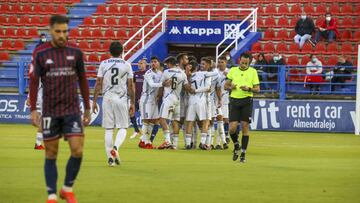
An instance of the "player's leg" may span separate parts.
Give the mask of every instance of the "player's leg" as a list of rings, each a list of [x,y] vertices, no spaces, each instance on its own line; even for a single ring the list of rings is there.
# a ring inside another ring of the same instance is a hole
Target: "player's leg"
[[[249,123],[252,121],[250,120],[252,113],[252,99],[245,99],[244,102],[240,116],[241,122],[242,131],[241,148],[240,162],[245,162],[245,156],[249,141]]]
[[[167,121],[168,119],[172,118],[172,115],[174,111],[173,103],[168,100],[164,100],[161,106],[159,114],[160,114],[160,124],[162,128],[164,136],[164,142],[157,148],[160,149],[165,149],[171,146],[171,142],[170,135],[169,127]]]
[[[130,138],[132,139],[136,137],[136,136],[140,134],[140,132],[136,119],[135,112],[133,112],[130,116],[130,120],[134,128],[134,132],[132,136]],[[139,103],[137,100],[135,103],[135,111],[139,111]]]
[[[238,125],[241,120],[241,116],[242,110],[240,100],[236,99],[235,99],[230,103],[229,114],[230,121],[229,132],[230,136],[234,144],[233,159],[234,161],[238,160],[240,147],[238,139],[239,135],[237,131]]]
[[[172,122],[173,130],[173,134],[172,149],[177,149],[178,145],[178,141],[179,137],[180,127],[181,125],[179,120],[173,120]]]
[[[114,160],[111,155],[111,151],[113,147],[113,138],[115,123],[115,119],[113,111],[114,106],[112,100],[108,98],[104,97],[102,107],[103,111],[101,112],[103,113],[102,118],[102,127],[105,128],[104,138],[105,144],[105,149],[107,157],[107,162],[110,166],[114,166]]]
[[[192,104],[189,104],[186,112],[185,127],[186,125],[185,143],[185,149],[189,150],[190,148],[191,150],[191,144],[193,136],[192,134],[193,132],[193,125],[196,118],[198,111],[197,113],[196,105]]]
[[[210,121],[206,119],[207,120],[204,120],[200,121],[201,133],[201,137],[200,141],[199,148],[205,150],[207,149],[206,145],[206,141],[208,136],[208,131],[209,123]]]
[[[106,128],[105,131],[105,135],[104,139],[105,143],[105,150],[109,166],[114,166],[114,164],[115,164],[111,154],[111,151],[114,145],[113,142],[113,137],[114,129],[112,128]]]
[[[153,143],[158,131],[160,126],[159,127],[160,123],[159,125],[159,119],[154,119],[154,126],[152,130],[150,139],[151,143]]]
[[[45,149],[43,145],[42,144],[43,140],[43,136],[42,131],[40,126],[37,130],[36,137],[35,145],[34,149],[37,150],[43,150]]]

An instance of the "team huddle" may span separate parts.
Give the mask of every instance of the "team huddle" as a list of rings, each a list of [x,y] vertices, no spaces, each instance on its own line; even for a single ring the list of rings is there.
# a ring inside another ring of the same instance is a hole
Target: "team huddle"
[[[151,57],[150,68],[144,74],[141,96],[136,106],[134,97],[133,72],[130,64],[119,57],[122,50],[121,44],[116,47],[110,47],[110,51],[113,57],[102,62],[99,67],[97,83],[95,88],[94,99],[96,101],[101,91],[103,96],[103,121],[102,125],[105,129],[105,147],[109,165],[112,166],[120,163],[118,150],[126,136],[126,130],[129,126],[129,115],[133,113],[134,107],[138,106],[143,124],[140,139],[139,148],[154,149],[153,143],[154,137],[150,137],[155,127],[161,126],[164,134],[164,142],[156,149],[178,149],[179,135],[180,129],[183,130],[185,149],[194,149],[197,145],[198,131],[200,131],[200,141],[199,148],[204,150],[217,149],[227,149],[229,140],[228,134],[229,98],[229,91],[225,89],[225,85],[227,70],[226,58],[220,58],[218,68],[214,68],[214,62],[208,57],[202,58],[199,66],[195,59],[189,60],[187,54],[179,54],[176,58],[171,56],[163,60],[167,68],[163,72],[160,59],[155,56]],[[114,144],[112,139],[114,127],[119,129]],[[217,131],[216,144],[214,147],[215,129],[213,121],[217,121]],[[93,101],[93,111],[97,111],[97,104]]]

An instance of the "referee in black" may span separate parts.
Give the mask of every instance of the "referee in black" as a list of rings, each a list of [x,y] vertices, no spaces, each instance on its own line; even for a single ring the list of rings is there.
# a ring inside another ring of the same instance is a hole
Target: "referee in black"
[[[234,143],[233,160],[235,161],[239,158],[240,145],[238,139],[239,136],[236,131],[239,122],[241,122],[242,133],[240,162],[245,163],[245,155],[249,140],[249,123],[251,122],[253,98],[253,92],[259,92],[260,90],[259,81],[257,71],[253,68],[249,66],[251,59],[251,55],[247,53],[243,53],[240,57],[240,67],[232,67],[227,75],[227,80],[224,88],[231,91],[230,96],[229,113],[230,127],[229,131],[231,138]]]

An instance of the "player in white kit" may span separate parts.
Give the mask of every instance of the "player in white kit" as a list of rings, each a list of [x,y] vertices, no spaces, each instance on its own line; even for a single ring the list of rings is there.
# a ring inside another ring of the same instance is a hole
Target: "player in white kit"
[[[159,123],[159,112],[157,100],[158,89],[163,86],[161,81],[162,72],[158,69],[160,69],[160,60],[156,57],[151,57],[151,69],[145,72],[142,93],[140,100],[140,109],[143,126],[142,124],[142,136],[140,142],[144,142],[139,144],[139,146],[146,146],[143,148],[149,149],[153,149],[152,143],[149,139],[149,135],[151,134],[153,126]],[[164,81],[164,85],[170,85],[170,80]]]
[[[164,62],[168,67],[169,69],[165,70],[160,81],[164,84],[168,80],[170,80],[170,85],[160,88],[159,95],[163,95],[163,102],[160,109],[160,123],[162,127],[164,136],[165,136],[165,141],[157,149],[162,149],[171,148],[176,149],[177,147],[179,133],[180,111],[180,95],[182,88],[189,89],[188,81],[185,72],[176,66],[176,57],[168,57]],[[169,127],[166,120],[170,120],[172,122],[173,130],[173,141],[171,145],[171,143]]]
[[[190,82],[191,87],[189,90],[189,94],[188,107],[186,117],[186,136],[185,141],[186,149],[191,149],[191,144],[192,138],[193,128],[195,121],[201,121],[201,137],[200,146],[206,145],[205,144],[208,131],[208,94],[210,91],[211,81],[211,77],[207,77],[208,73],[207,71],[210,66],[209,61],[201,60],[201,70],[198,71],[193,67],[194,70],[190,77],[189,84]]]
[[[131,65],[126,61],[120,57],[123,50],[122,45],[118,42],[112,42],[110,46],[110,51],[112,58],[102,61],[99,67],[94,95],[93,110],[94,112],[98,111],[96,103],[98,96],[102,89],[103,101],[102,107],[103,113],[102,127],[105,128],[105,149],[109,166],[118,165],[120,164],[120,159],[118,151],[120,147],[123,143],[126,137],[127,129],[129,126],[129,113],[135,110],[134,104],[135,102],[135,95],[133,83],[133,73]],[[116,136],[115,142],[113,142],[114,127],[119,129]],[[130,108],[128,102],[128,94],[130,98]]]

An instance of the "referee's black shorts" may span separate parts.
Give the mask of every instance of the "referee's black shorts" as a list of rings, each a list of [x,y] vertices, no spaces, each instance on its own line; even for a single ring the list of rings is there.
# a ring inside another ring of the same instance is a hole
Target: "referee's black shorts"
[[[238,121],[239,122],[243,121],[251,123],[252,112],[253,102],[253,98],[251,97],[248,97],[239,99],[235,98],[230,98],[229,109],[229,120],[230,122],[234,121]]]

